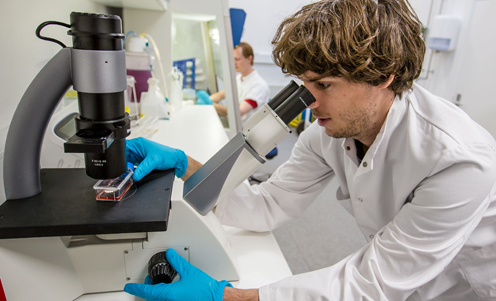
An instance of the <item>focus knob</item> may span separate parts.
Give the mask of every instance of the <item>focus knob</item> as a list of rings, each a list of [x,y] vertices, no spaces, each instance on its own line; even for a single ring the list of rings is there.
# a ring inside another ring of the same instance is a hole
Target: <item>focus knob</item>
[[[151,284],[166,283],[171,283],[177,274],[177,273],[167,260],[166,257],[166,251],[157,253],[150,258],[148,265],[148,273],[150,277]]]

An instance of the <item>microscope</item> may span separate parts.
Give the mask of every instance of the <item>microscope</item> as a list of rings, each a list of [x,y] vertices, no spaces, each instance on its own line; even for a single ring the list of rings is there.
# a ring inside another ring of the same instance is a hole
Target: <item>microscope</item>
[[[42,39],[58,43],[63,47],[41,70],[26,90],[16,110],[8,132],[4,158],[4,183],[7,201],[0,205],[0,277],[9,300],[74,300],[86,295],[121,291],[127,282],[144,282],[151,257],[171,247],[188,261],[214,278],[235,281],[240,279],[231,244],[223,227],[211,211],[217,200],[224,197],[266,161],[264,156],[291,132],[287,124],[315,100],[305,87],[292,82],[245,123],[244,130],[236,136],[189,179],[184,183],[184,200],[176,199],[171,209],[172,184],[175,178],[173,170],[153,172],[132,186],[119,202],[97,202],[93,186],[97,180],[119,177],[126,172],[125,139],[130,133],[130,120],[124,109],[124,92],[127,86],[121,19],[117,16],[72,12],[69,24],[53,21],[44,22],[38,27],[37,34]],[[85,168],[40,168],[40,157],[43,139],[52,115],[62,97],[71,85],[78,93],[79,113],[74,116],[75,132],[70,134],[64,144],[64,151],[70,153],[84,153]],[[59,41],[41,36],[41,28],[53,24],[67,27],[73,40],[73,47],[66,47]],[[25,287],[38,287],[41,283],[43,290],[26,290]]]

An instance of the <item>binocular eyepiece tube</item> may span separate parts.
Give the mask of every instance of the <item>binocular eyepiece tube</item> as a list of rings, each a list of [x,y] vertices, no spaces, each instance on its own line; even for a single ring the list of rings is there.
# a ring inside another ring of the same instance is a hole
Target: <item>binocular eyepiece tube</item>
[[[288,124],[300,114],[304,110],[315,101],[314,96],[309,92],[307,88],[302,85],[300,87],[296,82],[292,81],[268,102],[268,106],[283,120],[285,124]]]

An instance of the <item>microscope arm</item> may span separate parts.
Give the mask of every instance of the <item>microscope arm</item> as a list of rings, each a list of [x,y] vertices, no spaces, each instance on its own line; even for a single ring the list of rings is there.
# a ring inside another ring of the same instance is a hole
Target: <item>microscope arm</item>
[[[70,48],[64,48],[44,66],[31,83],[21,99],[13,117],[8,133],[5,148],[3,173],[6,199],[18,199],[32,196],[41,192],[40,172],[40,155],[44,136],[47,126],[54,111],[60,100],[72,84],[71,71]]]
[[[287,127],[267,105],[250,118],[260,119],[257,117],[262,117],[258,124],[250,130],[246,136],[241,131],[232,139],[217,153],[190,177],[184,184],[184,199],[196,210],[203,215],[207,214],[215,205],[217,201],[223,198],[238,186],[259,168],[262,164],[266,162],[265,156],[271,150],[291,132],[288,126]]]
[[[261,108],[245,122],[243,130],[233,138],[217,153],[190,177],[184,182],[183,198],[197,211],[204,216],[216,205],[217,201],[224,198],[259,168],[265,161],[265,156],[279,143],[292,132],[287,124],[312,103],[316,100],[307,89],[292,82],[268,103]]]

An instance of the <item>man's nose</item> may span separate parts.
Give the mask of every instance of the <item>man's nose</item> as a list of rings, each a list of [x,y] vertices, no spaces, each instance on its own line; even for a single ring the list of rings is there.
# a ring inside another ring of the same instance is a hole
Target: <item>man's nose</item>
[[[311,103],[308,107],[308,108],[313,109],[317,108],[318,106],[318,101],[316,100],[315,102]]]
[[[308,108],[313,109],[317,108],[320,104],[319,98],[315,96],[316,95],[312,93],[313,97],[314,95],[315,101],[311,103],[308,107]]]
[[[311,109],[316,108],[318,107],[320,102],[317,96],[317,93],[314,93],[313,88],[311,84],[305,83],[305,86],[310,94],[315,98],[315,102],[312,103],[307,107]]]

